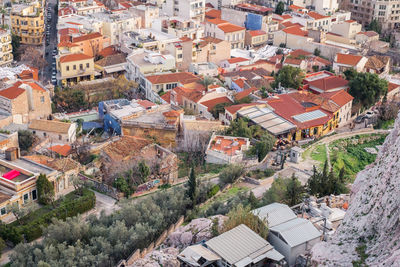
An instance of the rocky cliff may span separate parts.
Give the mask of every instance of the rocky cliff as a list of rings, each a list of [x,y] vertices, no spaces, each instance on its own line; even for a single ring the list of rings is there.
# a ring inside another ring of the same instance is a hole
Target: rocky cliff
[[[400,266],[400,148],[400,116],[399,114],[394,128],[387,137],[384,144],[378,154],[376,161],[358,174],[352,188],[350,206],[341,225],[331,240],[327,242],[321,242],[312,248],[312,260],[314,265],[325,266],[365,266]]]

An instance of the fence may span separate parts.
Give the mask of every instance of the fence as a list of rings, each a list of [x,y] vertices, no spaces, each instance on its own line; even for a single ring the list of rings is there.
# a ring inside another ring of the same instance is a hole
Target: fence
[[[181,216],[175,224],[170,225],[170,227],[161,234],[156,241],[151,243],[148,247],[141,250],[138,249],[133,252],[126,260],[121,260],[117,265],[117,267],[120,267],[129,266],[139,259],[145,257],[146,255],[154,250],[154,248],[158,247],[164,242],[166,238],[180,226],[181,226],[184,221],[184,216]]]
[[[90,182],[92,187],[96,190],[117,200],[121,199],[120,198],[119,194],[117,189],[108,185],[102,183],[84,175],[80,173],[79,174],[79,178],[84,181],[88,181]]]

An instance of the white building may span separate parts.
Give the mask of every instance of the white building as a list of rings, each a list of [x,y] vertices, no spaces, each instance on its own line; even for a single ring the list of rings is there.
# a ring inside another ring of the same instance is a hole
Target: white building
[[[166,0],[166,1],[163,5],[162,10],[166,15],[171,16],[169,17],[176,16],[181,17],[185,19],[195,19],[201,21],[203,21],[205,16],[205,0]]]

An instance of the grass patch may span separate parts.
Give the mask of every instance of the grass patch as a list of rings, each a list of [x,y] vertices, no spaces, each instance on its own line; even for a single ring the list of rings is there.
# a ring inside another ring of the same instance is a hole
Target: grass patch
[[[231,187],[231,188],[224,191],[216,197],[211,201],[204,205],[200,208],[200,212],[205,211],[215,202],[222,202],[226,201],[231,198],[235,196],[239,193],[241,192],[245,192],[249,190],[249,188],[236,186]]]
[[[323,144],[317,146],[316,147],[311,153],[311,158],[316,161],[323,163],[325,162],[327,158],[326,153],[326,146]]]
[[[344,167],[346,175],[352,181],[355,177],[358,172],[362,170],[368,165],[374,162],[376,158],[376,155],[368,153],[364,148],[375,148],[379,145],[382,145],[385,139],[386,135],[380,134],[381,135],[374,134],[376,135],[358,135],[351,138],[345,139],[336,140],[330,144],[330,156],[332,165],[334,172],[339,173],[340,169]]]
[[[393,119],[385,121],[381,120],[378,120],[378,122],[376,126],[374,126],[374,129],[383,129],[385,130],[393,128],[393,127],[395,120],[396,119]]]
[[[200,176],[209,173],[213,174],[217,174],[221,172],[226,166],[227,165],[215,164],[208,163],[202,164],[201,161],[196,157],[191,161],[193,162],[195,166],[195,170],[196,174]],[[178,157],[179,161],[178,166],[178,178],[181,178],[189,175],[191,164],[188,159],[188,153],[178,153]]]
[[[360,259],[356,261],[352,261],[353,266],[356,267],[361,267],[368,266],[365,264],[365,260],[370,256],[366,253],[366,245],[364,244],[362,245],[360,245],[355,249],[357,253],[358,254]]]

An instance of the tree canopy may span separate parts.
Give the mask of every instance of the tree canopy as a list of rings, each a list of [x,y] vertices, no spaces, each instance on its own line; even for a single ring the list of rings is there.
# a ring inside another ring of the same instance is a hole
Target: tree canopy
[[[375,104],[381,97],[385,95],[388,89],[388,83],[386,80],[379,78],[378,74],[366,73],[355,73],[351,71],[347,73],[346,77],[349,77],[349,88],[350,86],[349,94],[354,97],[354,102],[362,104],[363,107],[368,108]]]
[[[38,193],[38,200],[40,204],[44,204],[45,205],[50,204],[50,203],[54,197],[55,193],[53,184],[50,182],[45,174],[40,174],[36,182],[37,189]]]
[[[318,171],[314,165],[313,171],[313,175],[309,179],[307,183],[307,189],[310,195],[313,195],[319,197],[328,196],[326,195],[334,194],[336,195],[348,192],[344,175],[344,168],[341,169],[339,175],[336,175],[332,170],[328,171],[328,162],[326,161],[322,170],[323,171]]]
[[[305,76],[303,72],[300,68],[298,68],[288,65],[282,67],[282,68],[278,73],[273,84],[272,85],[273,88],[278,88],[279,84],[282,86],[286,88],[292,88],[297,89],[301,84]]]
[[[284,11],[284,3],[281,1],[280,0],[276,7],[275,12],[276,14],[281,15],[282,15],[282,14]]]
[[[374,31],[378,33],[379,34],[381,34],[382,29],[382,25],[381,24],[378,20],[374,19],[370,22],[370,24],[365,28],[370,31]]]
[[[35,138],[33,133],[27,130],[22,130],[18,131],[18,140],[19,146],[21,150],[26,151],[30,149],[34,142],[34,140]]]

